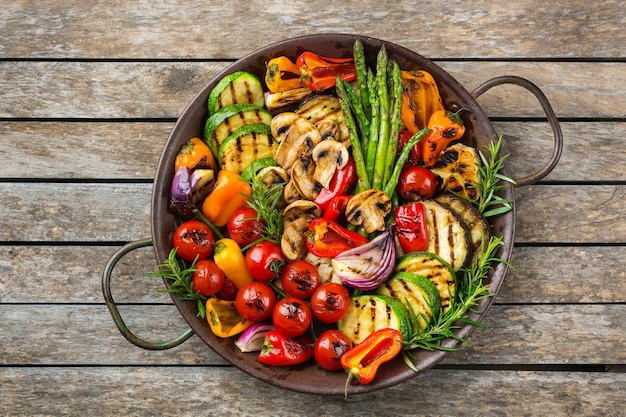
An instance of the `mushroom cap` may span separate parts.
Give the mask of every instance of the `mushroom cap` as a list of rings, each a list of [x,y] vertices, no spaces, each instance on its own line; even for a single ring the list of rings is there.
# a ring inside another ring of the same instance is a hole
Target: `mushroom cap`
[[[273,136],[279,143],[278,147],[274,156],[275,161],[288,172],[301,155],[308,155],[321,140],[321,136],[319,131],[313,124],[296,113],[289,112],[279,114],[272,119],[271,125],[271,132]]]
[[[368,233],[385,230],[385,217],[391,212],[391,199],[382,191],[374,189],[370,189],[359,193],[350,198],[346,207],[346,218],[351,224],[358,225],[362,225]]]
[[[315,164],[315,170],[313,176],[314,180],[321,184],[324,188],[328,189],[331,180],[336,170],[345,167],[349,158],[349,151],[343,144],[335,140],[327,139],[316,145],[312,152],[312,157]]]

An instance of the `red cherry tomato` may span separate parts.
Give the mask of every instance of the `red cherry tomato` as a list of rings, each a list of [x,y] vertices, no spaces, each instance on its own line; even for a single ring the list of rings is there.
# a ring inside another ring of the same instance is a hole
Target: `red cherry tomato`
[[[341,362],[341,356],[352,348],[352,342],[344,333],[336,329],[328,329],[319,336],[314,346],[314,357],[318,365],[324,369],[331,371],[341,370],[343,368]]]
[[[177,250],[177,255],[182,259],[186,261],[191,262],[196,259],[200,260],[208,258],[213,252],[214,246],[214,237],[212,232],[208,225],[198,220],[190,220],[181,224],[174,233],[173,240],[173,245]]]
[[[219,291],[215,295],[216,297],[223,300],[231,301],[235,301],[237,293],[238,293],[238,289],[232,280],[225,276],[224,278],[224,282],[222,286]]]
[[[329,324],[338,322],[346,313],[349,307],[350,299],[350,295],[348,291],[343,285],[332,282],[328,282],[319,286],[313,294],[310,301],[312,313],[316,319],[323,323]]]
[[[251,321],[261,321],[270,317],[276,304],[276,297],[271,287],[266,283],[258,281],[253,281],[241,287],[237,293],[236,300],[236,308],[240,315],[244,318]]]
[[[409,141],[413,135],[409,130],[403,130],[399,132],[398,147],[398,155]],[[419,143],[411,150],[407,163],[413,165],[418,165],[420,161],[421,155],[421,147]]]
[[[220,290],[224,283],[225,275],[213,260],[205,259],[197,262],[194,268],[197,270],[192,273],[192,289],[199,292],[204,297],[216,294]]]
[[[306,303],[301,299],[293,297],[287,297],[278,301],[272,313],[272,321],[277,331],[287,337],[295,337],[300,336],[307,332],[311,325],[313,317],[310,309]]]
[[[405,165],[400,174],[398,182],[398,191],[399,197],[406,201],[417,201],[421,199],[429,199],[433,197],[437,188],[437,181],[433,173],[428,169],[421,166]]]
[[[241,247],[246,246],[261,238],[265,225],[265,223],[261,220],[257,220],[258,215],[256,210],[250,207],[242,207],[235,210],[228,220],[226,225],[229,236]]]
[[[297,260],[286,265],[283,269],[280,277],[283,290],[289,295],[296,298],[305,299],[310,297],[320,284],[320,277],[318,272],[314,265],[305,260]]]
[[[282,251],[281,246],[275,243],[268,241],[261,241],[248,249],[245,256],[247,268],[255,279],[263,281],[271,280],[278,277],[286,262],[286,258]]]

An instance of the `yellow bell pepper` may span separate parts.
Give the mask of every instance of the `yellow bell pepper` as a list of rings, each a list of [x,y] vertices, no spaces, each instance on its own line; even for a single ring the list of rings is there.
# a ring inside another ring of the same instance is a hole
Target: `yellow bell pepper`
[[[406,127],[411,133],[415,133],[422,129],[427,127],[430,118],[432,114],[438,111],[444,110],[442,100],[439,93],[437,84],[431,74],[422,70],[414,71],[401,71],[403,89],[402,96],[402,108],[401,106],[402,119]]]
[[[180,166],[185,166],[191,170],[200,169],[211,169],[215,172],[217,169],[217,164],[214,155],[204,141],[198,137],[193,137],[181,147],[175,159],[175,172],[177,172]]]
[[[245,256],[236,242],[229,238],[223,238],[214,243],[214,260],[217,265],[224,273],[235,285],[239,289],[244,286],[244,285],[253,281],[253,277],[246,266],[245,260]]]
[[[213,224],[218,227],[222,227],[226,225],[228,220],[235,210],[246,205],[246,202],[251,194],[251,189],[250,184],[241,178],[237,173],[227,170],[221,170],[218,174],[215,184],[212,191],[205,199],[202,206],[202,212],[207,219]]]
[[[214,297],[208,299],[206,303],[206,315],[208,323],[213,333],[217,336],[223,338],[227,338],[239,334],[255,323],[245,319],[237,312],[235,301],[222,300]]]
[[[288,58],[284,56],[280,56],[270,60],[267,64],[267,67],[265,77],[265,81],[269,91],[272,93],[282,92],[303,87],[301,86],[300,79],[300,73],[298,67]]]

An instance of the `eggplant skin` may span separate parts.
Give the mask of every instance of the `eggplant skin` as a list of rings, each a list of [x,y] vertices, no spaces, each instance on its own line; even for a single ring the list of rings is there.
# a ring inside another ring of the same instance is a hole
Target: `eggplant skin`
[[[473,251],[471,245],[470,234],[465,224],[458,215],[454,213],[451,209],[433,200],[426,200],[422,202],[425,210],[429,239],[427,251],[434,253],[450,264],[453,269],[457,270],[468,265],[471,260]]]

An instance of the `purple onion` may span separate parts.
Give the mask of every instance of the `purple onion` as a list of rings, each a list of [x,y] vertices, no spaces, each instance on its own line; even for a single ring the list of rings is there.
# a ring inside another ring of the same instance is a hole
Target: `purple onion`
[[[249,352],[260,351],[263,345],[266,333],[271,330],[274,330],[274,326],[270,323],[266,322],[260,322],[252,325],[242,332],[242,333],[236,341],[235,344],[242,352]]]
[[[197,169],[192,171],[184,166],[180,166],[176,172],[173,179],[170,191],[170,209],[184,219],[188,219],[193,217],[193,211],[206,197],[212,188],[214,181],[214,171],[207,169]]]

